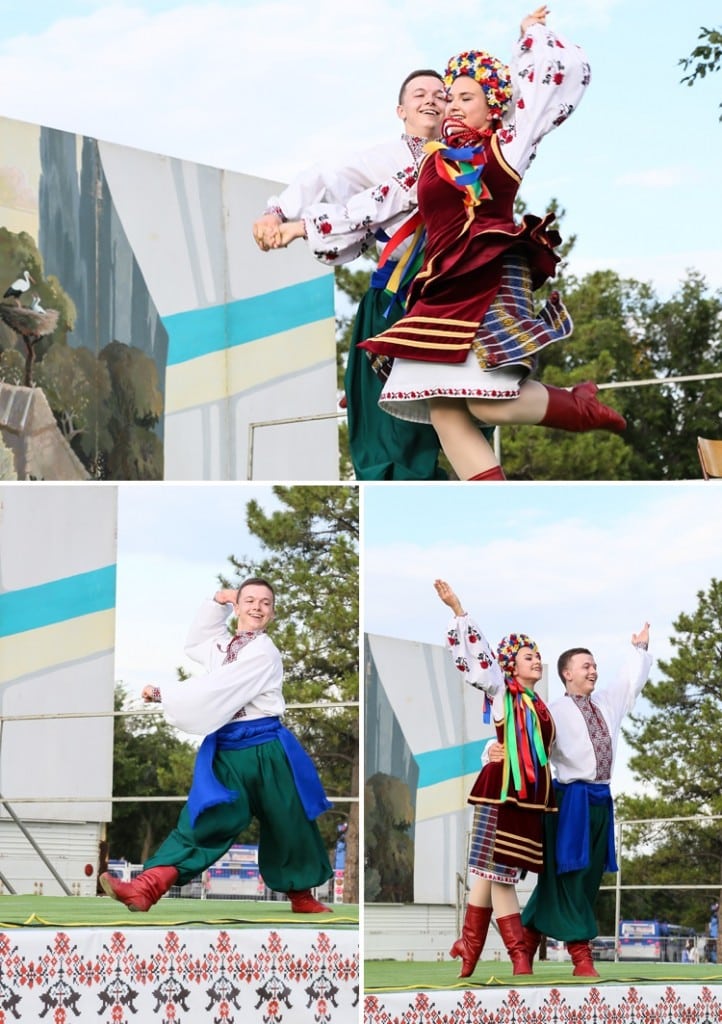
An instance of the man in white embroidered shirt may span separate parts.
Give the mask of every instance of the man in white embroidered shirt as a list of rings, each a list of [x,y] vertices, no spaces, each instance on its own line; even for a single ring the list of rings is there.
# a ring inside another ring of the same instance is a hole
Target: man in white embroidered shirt
[[[176,827],[131,883],[122,883],[106,872],[99,880],[105,892],[135,911],[147,911],[174,884],[186,884],[221,857],[255,816],[260,824],[259,867],[266,886],[288,894],[294,912],[313,913],[328,911],[309,891],[329,879],[333,873],[315,818],[330,807],[312,761],[294,736],[280,723],[285,706],[282,690],[283,669],[279,652],[265,630],[274,617],[275,595],[272,586],[264,579],[252,578],[236,589],[222,589],[202,605],[187,635],[186,654],[206,667],[207,674],[164,685],[162,699],[166,720],[180,730],[205,737],[198,751],[191,790]],[[151,685],[142,691],[145,701],[161,701],[160,691]],[[230,612],[238,618],[235,635],[230,634],[227,623]]]
[[[437,435],[430,425],[395,419],[379,408],[378,401],[383,382],[373,369],[369,355],[357,349],[357,344],[394,323],[402,314],[415,261],[410,259],[403,275],[400,271],[415,244],[412,234],[393,245],[400,227],[411,222],[417,208],[416,181],[426,141],[436,139],[447,107],[446,89],[440,73],[429,68],[410,71],[401,84],[396,112],[403,125],[403,136],[354,154],[346,160],[317,164],[297,176],[278,196],[270,197],[266,213],[253,224],[254,239],[263,251],[284,247],[295,239],[307,238],[312,255],[327,266],[345,265],[377,247],[380,254],[389,242],[383,267],[377,266],[356,314],[345,374],[349,448],[356,480],[409,480],[446,479],[446,473],[437,466],[440,448]]]
[[[529,954],[532,958],[543,934],[565,941],[573,962],[573,976],[598,977],[591,955],[591,940],[597,933],[595,903],[604,871],[616,871],[613,808],[610,786],[616,748],[623,720],[632,709],[648,677],[652,659],[648,653],[649,623],[631,637],[632,651],[618,680],[596,691],[597,667],[590,650],[573,647],[558,658],[558,672],[567,692],[549,706],[557,730],[550,757],[555,773],[554,784],[560,813],[545,816],[544,869],[522,914]]]

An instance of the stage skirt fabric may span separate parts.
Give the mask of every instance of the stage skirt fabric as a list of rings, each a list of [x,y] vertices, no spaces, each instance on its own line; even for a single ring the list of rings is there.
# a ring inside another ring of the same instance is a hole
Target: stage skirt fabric
[[[356,1024],[360,1014],[358,940],[357,930],[277,929],[186,929],[129,928],[125,930],[74,928],[67,931],[31,927],[0,933],[0,1021],[36,1021],[63,1024],[78,1020],[110,1024],[172,1024],[248,1024],[255,1021],[271,1024]]]
[[[625,985],[544,987],[531,985],[517,988],[489,987],[462,990],[398,992],[365,995],[363,1024],[562,1024],[682,1024],[718,1024],[722,1019],[722,996],[718,985],[691,983],[680,985]]]

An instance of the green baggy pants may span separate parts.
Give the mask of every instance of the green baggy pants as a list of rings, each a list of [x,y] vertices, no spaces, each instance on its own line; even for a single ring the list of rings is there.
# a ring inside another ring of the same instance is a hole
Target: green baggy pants
[[[221,783],[238,794],[235,802],[216,805],[202,812],[192,828],[186,804],[181,811],[177,826],[143,867],[175,866],[179,873],[178,885],[184,885],[218,860],[225,853],[254,818],[260,823],[259,868],[265,884],[271,889],[282,892],[312,888],[328,880],[333,873],[317,824],[306,817],[284,750],[279,740],[275,740],[246,749],[217,751],[214,761],[214,773]]]
[[[603,874],[606,856],[609,813],[606,805],[593,806],[589,807],[590,825],[590,862],[586,868],[558,875],[556,871],[556,839],[558,819],[557,814],[545,814],[544,819],[544,868],[522,914],[523,924],[560,941],[581,941],[594,938],[598,933],[595,906]]]

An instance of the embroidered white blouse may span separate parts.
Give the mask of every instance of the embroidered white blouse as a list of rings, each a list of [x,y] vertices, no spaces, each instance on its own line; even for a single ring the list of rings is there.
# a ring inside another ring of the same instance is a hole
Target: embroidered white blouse
[[[286,709],[282,691],[283,669],[280,655],[272,640],[263,631],[241,649],[234,661],[224,664],[227,649],[232,636],[226,627],[230,609],[209,598],[200,608],[189,630],[185,648],[186,654],[206,668],[206,674],[164,684],[162,690],[162,700],[165,716],[171,725],[192,735],[206,735],[231,721],[241,708],[245,709],[244,721],[282,715]]]

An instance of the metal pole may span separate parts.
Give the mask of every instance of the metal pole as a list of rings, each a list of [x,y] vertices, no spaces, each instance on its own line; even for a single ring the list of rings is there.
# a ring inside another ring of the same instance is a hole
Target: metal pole
[[[625,388],[629,388],[641,386],[662,386],[666,384],[691,382],[696,381],[722,378],[722,372],[717,372],[713,373],[659,378],[603,383],[598,385],[598,390]]]
[[[615,962],[618,962],[619,952],[619,937],[621,910],[621,875],[622,853],[622,839],[623,821],[617,821],[617,845],[619,862],[617,875],[615,882],[615,942],[614,949],[615,953],[614,958]]]
[[[44,713],[0,716],[0,730],[4,723],[22,721],[76,719],[83,719],[105,717],[127,717],[136,716],[140,717],[157,716],[162,714],[162,708],[158,705],[142,708],[117,711],[72,712],[62,713]],[[358,708],[361,703],[357,700],[347,701],[295,703],[286,703],[286,710],[294,710],[350,708]]]
[[[12,895],[17,895],[17,892],[3,874],[4,873],[0,872],[0,881],[9,892]]]
[[[248,425],[248,445],[247,468],[247,480],[253,479],[253,460],[254,438],[255,428],[264,426],[285,425],[329,419],[337,419],[344,418],[347,414],[343,411],[337,411],[332,413],[318,414],[251,422]]]
[[[48,869],[61,887],[67,896],[73,895],[65,882],[45,855],[35,841],[32,836],[17,816],[7,800],[0,794],[0,798],[10,816],[19,829],[43,863]]]

